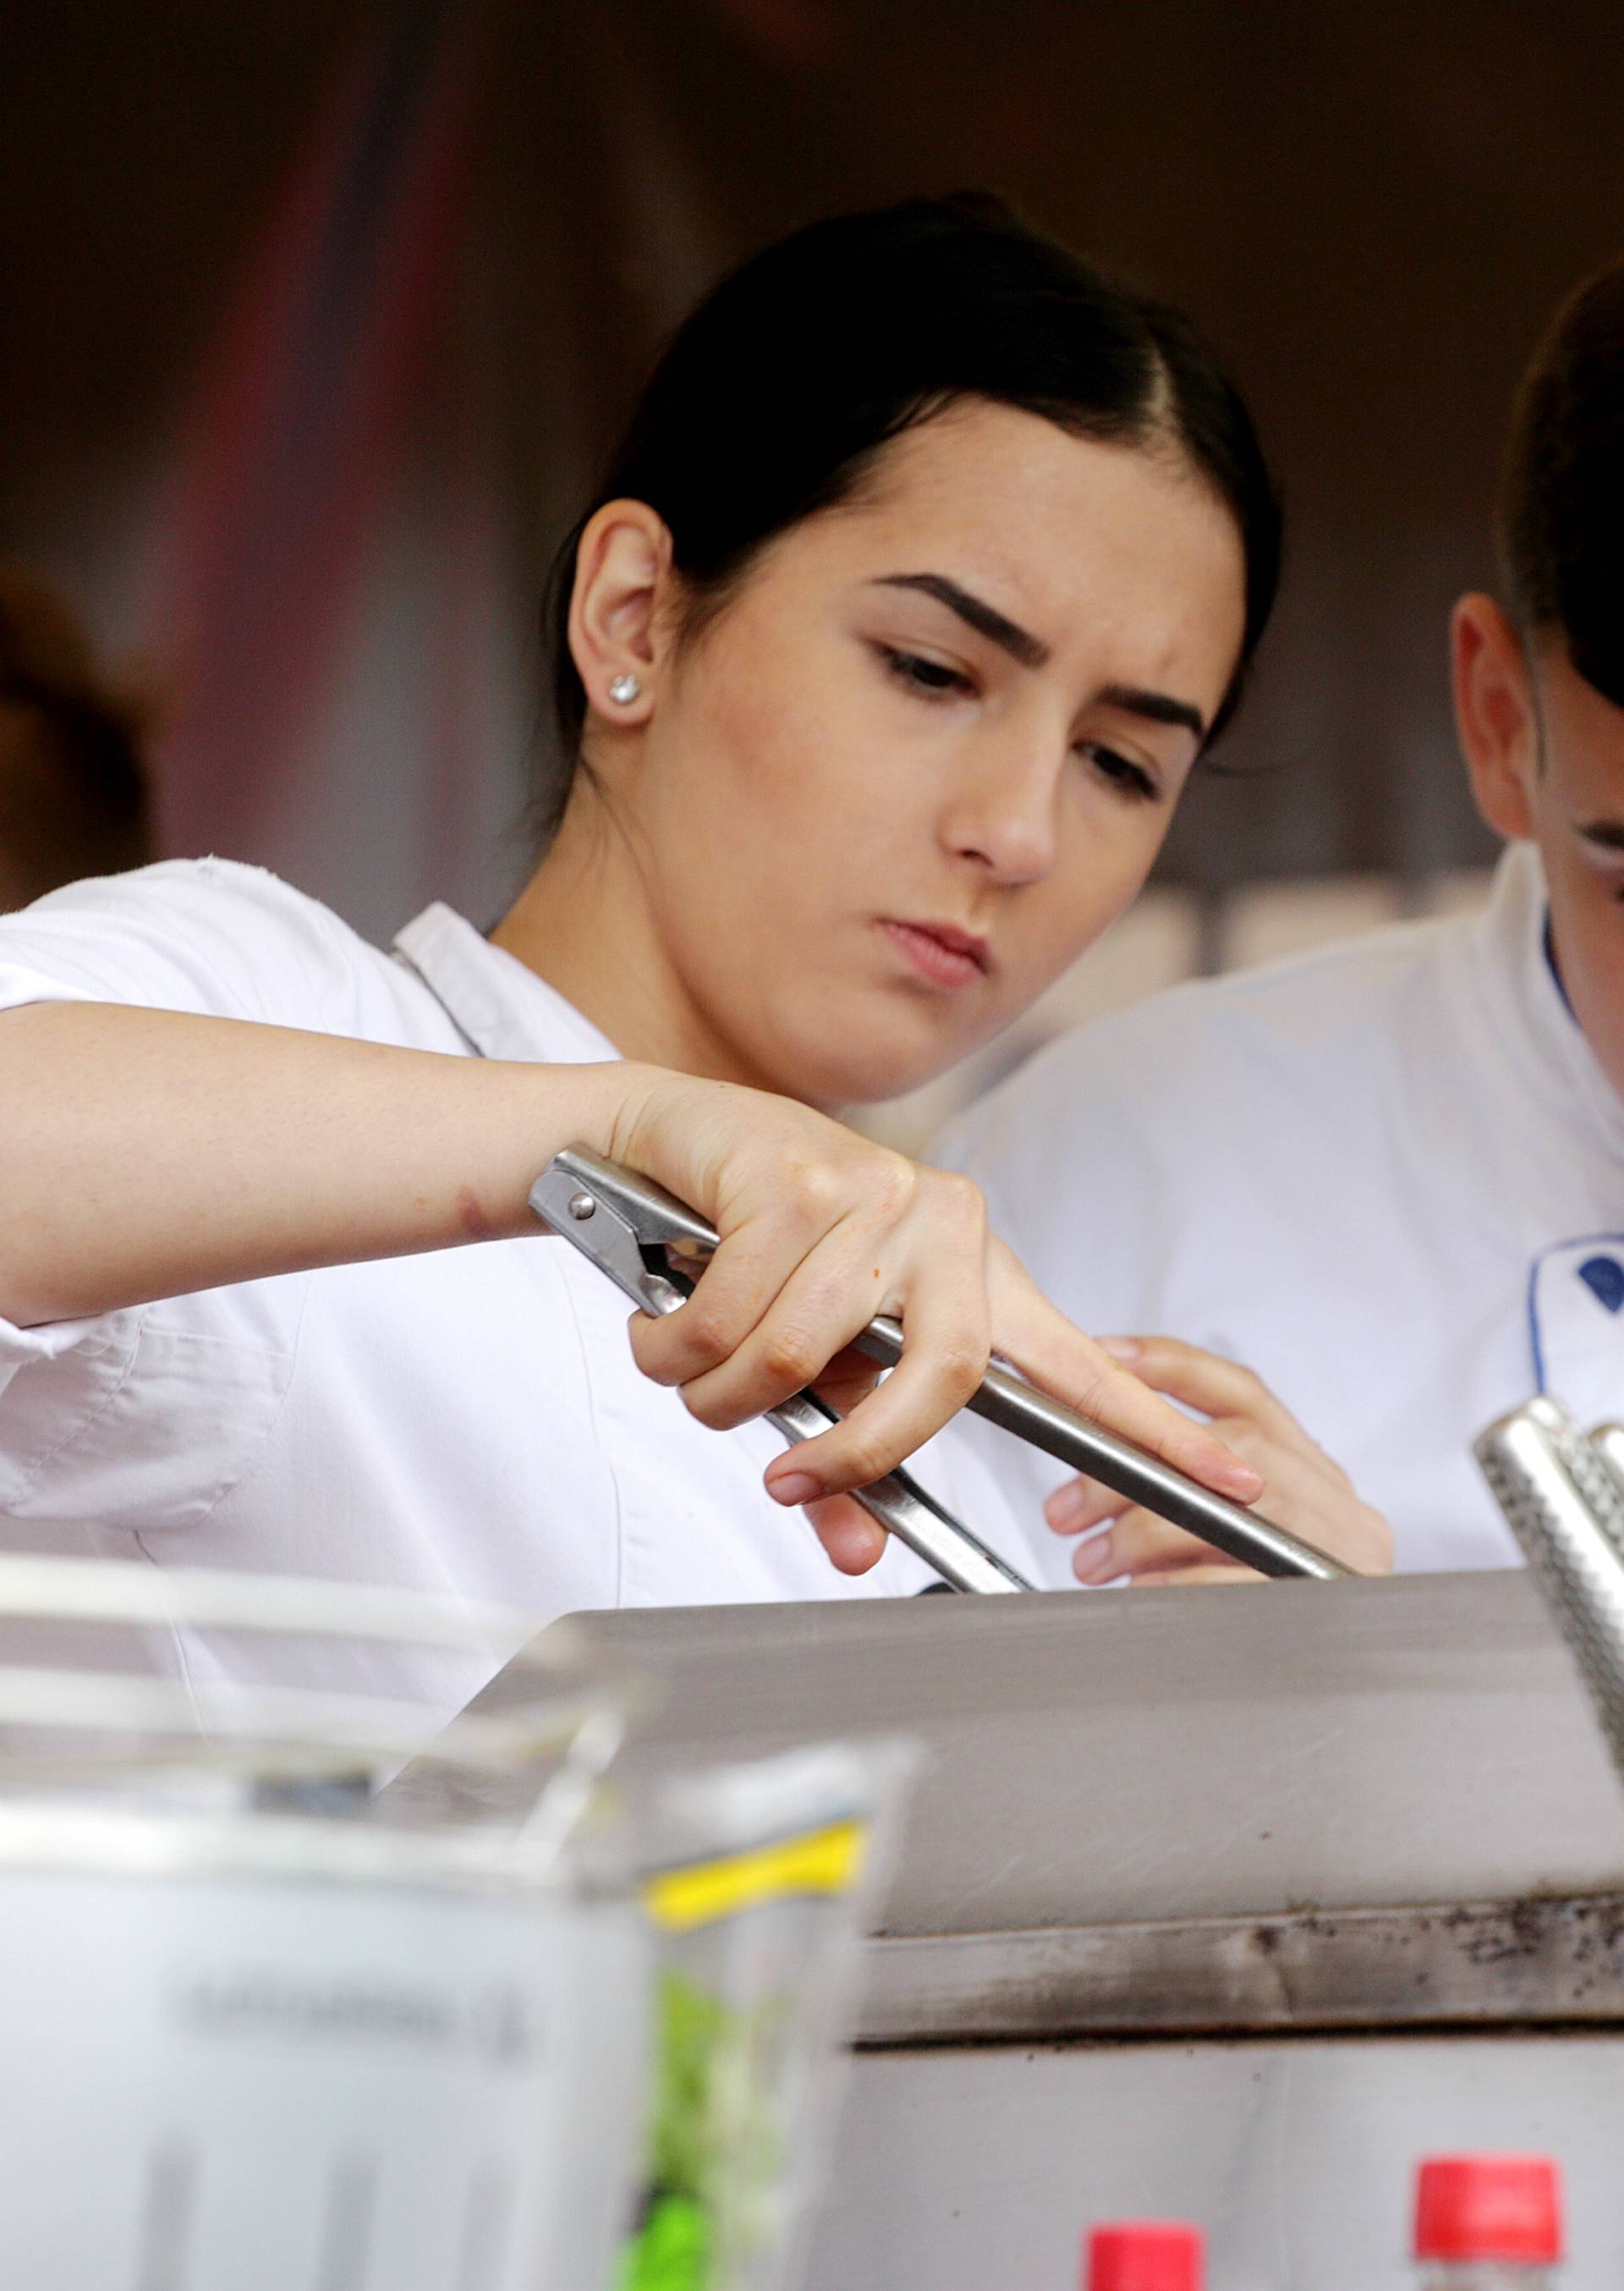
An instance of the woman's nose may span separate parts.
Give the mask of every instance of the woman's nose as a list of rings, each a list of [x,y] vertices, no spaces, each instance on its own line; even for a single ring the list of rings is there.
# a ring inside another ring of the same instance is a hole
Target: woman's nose
[[[989,755],[957,783],[941,817],[942,841],[953,855],[979,863],[997,881],[1015,885],[1039,880],[1049,872],[1056,856],[1058,762],[1030,744],[1019,752]]]

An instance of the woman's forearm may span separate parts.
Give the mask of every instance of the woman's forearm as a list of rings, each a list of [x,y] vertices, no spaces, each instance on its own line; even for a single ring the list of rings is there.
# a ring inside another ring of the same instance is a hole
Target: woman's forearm
[[[646,1373],[679,1387],[699,1420],[724,1428],[763,1413],[820,1375],[877,1311],[903,1321],[903,1361],[842,1419],[768,1467],[768,1485],[783,1501],[797,1503],[873,1482],[932,1435],[965,1403],[995,1347],[1038,1385],[1242,1502],[1257,1497],[1260,1475],[1065,1322],[985,1232],[985,1204],[965,1179],[919,1168],[792,1100],[619,1060],[572,1067],[427,1053],[262,1025],[109,1005],[39,1003],[0,1014],[0,1314],[28,1326],[244,1280],[538,1231],[527,1205],[530,1185],[555,1151],[578,1140],[655,1178],[716,1224],[722,1243],[688,1306],[634,1324],[633,1350]],[[872,1564],[873,1547],[840,1563]]]
[[[100,1004],[36,1004],[0,1014],[0,1313],[22,1326],[94,1313],[194,1290],[320,1266],[413,1252],[536,1230],[527,1208],[528,1187],[553,1152],[576,1140],[610,1150],[621,1120],[638,1111],[658,1079],[653,1070],[618,1063],[571,1066],[480,1061],[254,1024]]]

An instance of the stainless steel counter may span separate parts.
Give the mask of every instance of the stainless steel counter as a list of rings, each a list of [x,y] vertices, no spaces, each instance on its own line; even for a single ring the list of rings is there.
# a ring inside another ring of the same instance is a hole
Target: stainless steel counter
[[[654,1673],[662,1698],[631,1754],[633,1773],[702,1754],[768,1748],[833,1732],[906,1731],[929,1751],[885,1915],[885,1934],[912,1942],[969,1934],[1068,1933],[1199,1922],[1234,1964],[1233,1942],[1213,1921],[1270,1922],[1281,1946],[1259,1942],[1261,1961],[1284,1960],[1263,2006],[1335,1928],[1381,1955],[1391,1921],[1357,1925],[1346,1913],[1442,1905],[1541,1902],[1624,1893],[1624,1804],[1563,1649],[1524,1576],[1487,1574],[1326,1586],[1282,1584],[1247,1589],[623,1612],[575,1619],[588,1644]],[[1518,1928],[1536,1954],[1590,1953],[1606,1925],[1539,1915]],[[1462,1955],[1486,1965],[1506,1941],[1427,1921],[1435,1956],[1457,1929]],[[970,1990],[985,1961],[961,1948],[935,1952],[937,1964],[962,1961]],[[1162,1948],[1146,1933],[1123,1947]]]
[[[1071,2285],[1074,2232],[1100,2213],[1160,2208],[1204,2219],[1215,2233],[1214,2287],[1400,2285],[1408,2169],[1425,2147],[1549,2144],[1566,2163],[1582,2230],[1567,2280],[1582,2291],[1624,2276],[1624,1802],[1568,1660],[1525,1578],[1490,1575],[1320,1586],[629,1613],[578,1620],[587,1641],[655,1675],[663,1700],[631,1751],[631,1769],[835,1733],[906,1732],[929,1750],[867,1973],[840,2175],[815,2279],[820,2291],[984,2291]]]

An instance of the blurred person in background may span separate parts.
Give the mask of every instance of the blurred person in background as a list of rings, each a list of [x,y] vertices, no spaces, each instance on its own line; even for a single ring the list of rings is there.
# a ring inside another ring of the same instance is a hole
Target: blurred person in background
[[[535,874],[489,937],[437,904],[380,953],[312,899],[257,869],[187,861],[56,894],[0,928],[0,1508],[20,1534],[159,1562],[231,1564],[456,1593],[550,1617],[576,1608],[918,1591],[931,1576],[844,1494],[938,1433],[975,1387],[994,1346],[1039,1383],[1244,1502],[1260,1478],[1049,1307],[986,1227],[975,1189],[857,1138],[823,1109],[911,1089],[1008,1025],[1138,893],[1206,744],[1232,714],[1276,586],[1279,509],[1245,406],[1186,320],[1105,279],[988,201],[929,200],[809,227],[726,279],[675,335],[558,567],[551,611],[567,783]],[[610,1282],[533,1220],[527,1189],[555,1151],[579,1141],[657,1178],[712,1219],[723,1243],[680,1311],[633,1323]],[[923,1460],[926,1480],[1019,1565],[1027,1542],[954,1427]],[[1387,1556],[1364,1510],[1331,1478],[1298,1491],[1290,1526],[1369,1568]],[[826,1435],[785,1452],[760,1413],[815,1378],[847,1413]],[[903,1319],[904,1360],[882,1382],[842,1350],[877,1311]],[[1261,1451],[1312,1447],[1282,1409],[1259,1403]]]
[[[1538,1388],[1595,1421],[1624,1414],[1624,260],[1580,286],[1557,314],[1523,380],[1512,415],[1498,508],[1501,593],[1465,595],[1452,612],[1450,647],[1458,735],[1480,812],[1507,846],[1481,916],[1382,930],[1282,964],[1178,989],[1055,1044],[950,1129],[939,1157],[984,1186],[994,1222],[1063,1309],[1126,1334],[1115,1352],[1158,1390],[1199,1411],[1243,1455],[1270,1408],[1252,1370],[1314,1431],[1392,1524],[1399,1568],[1436,1570],[1516,1564],[1518,1552],[1468,1452],[1473,1435]],[[1052,1573],[1093,1584],[1110,1580],[1161,1542],[1158,1525],[1105,1491],[1007,1443],[993,1460],[1028,1516],[1047,1498]],[[1282,1493],[1271,1467],[1262,1508]]]
[[[62,598],[40,579],[14,566],[0,565],[0,910],[17,908],[80,878],[117,874],[145,864],[154,855],[145,748],[149,730],[147,706],[100,668],[82,628]]]

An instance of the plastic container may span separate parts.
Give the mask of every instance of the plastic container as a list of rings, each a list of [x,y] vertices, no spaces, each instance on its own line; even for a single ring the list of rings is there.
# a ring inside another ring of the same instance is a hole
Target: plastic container
[[[650,1942],[634,1900],[585,1894],[576,1883],[569,1833],[616,1736],[619,1695],[566,1652],[518,1659],[535,1696],[499,1714],[454,1720],[426,1754],[468,1781],[519,1778],[536,1811],[519,1830],[454,1816],[401,1818],[375,1787],[421,1748],[425,1713],[333,1688],[164,1678],[107,1667],[123,1639],[151,1624],[275,1636],[271,1654],[329,1681],[367,1676],[366,1662],[318,1659],[334,1638],[366,1648],[477,1652],[486,1621],[510,1647],[527,1623],[336,1586],[151,1571],[128,1564],[0,1558],[0,2135],[7,2191],[0,2213],[0,2282],[55,2291],[87,2285],[232,2286],[234,2291],[306,2291],[342,2284],[420,2291],[580,2291],[604,2282],[631,2190]],[[75,1659],[80,1626],[95,1633],[95,1660]]]
[[[1550,2158],[1531,2154],[1460,2154],[1424,2158],[1417,2174],[1413,2250],[1425,2291],[1542,2291],[1563,2256],[1560,2175]]]
[[[657,1956],[641,2188],[618,2279],[618,2291],[785,2291],[800,2278],[809,2220],[822,2193],[860,1942],[916,1754],[901,1743],[826,1746],[695,1773],[667,1787],[651,1817],[659,1852],[644,1876],[643,1897]]]
[[[1149,2219],[1100,2223],[1092,2227],[1085,2244],[1082,2280],[1083,2291],[1202,2291],[1204,2266],[1204,2241],[1201,2230],[1186,2223]]]

